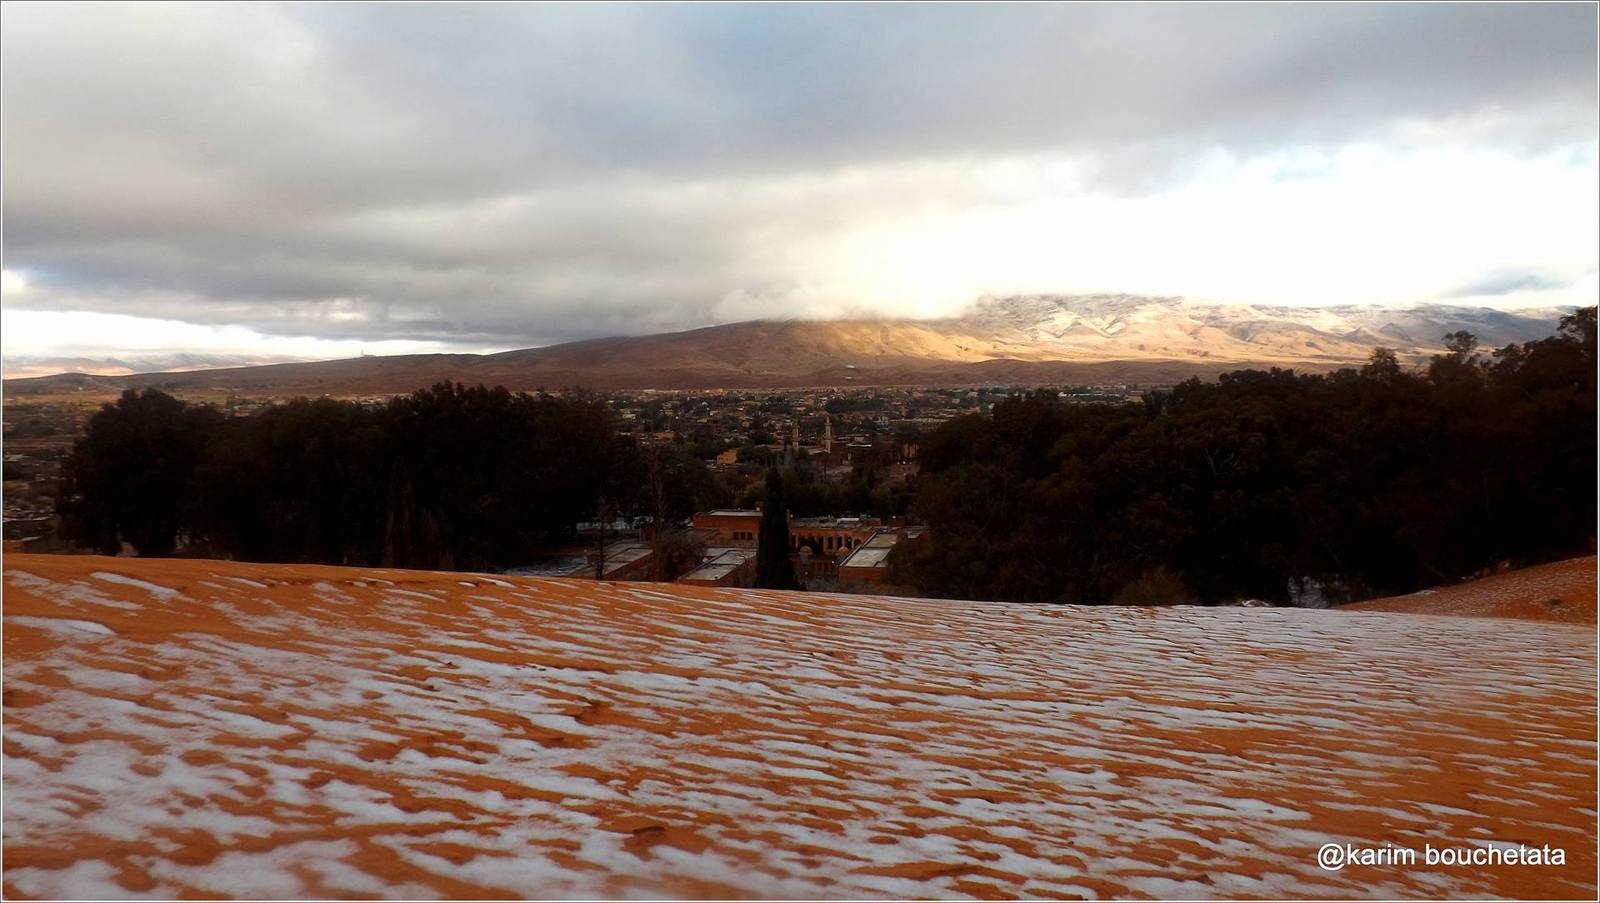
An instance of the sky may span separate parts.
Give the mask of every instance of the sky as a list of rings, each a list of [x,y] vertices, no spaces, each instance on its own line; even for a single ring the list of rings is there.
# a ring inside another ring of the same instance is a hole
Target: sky
[[[4,234],[0,332],[5,358],[179,352],[311,357],[435,350],[495,350],[769,317],[946,316],[989,294],[1118,292],[1273,305],[1456,303],[1506,307],[1596,303],[1600,230],[1594,4],[1104,5],[96,5],[6,2],[0,18],[0,141]]]

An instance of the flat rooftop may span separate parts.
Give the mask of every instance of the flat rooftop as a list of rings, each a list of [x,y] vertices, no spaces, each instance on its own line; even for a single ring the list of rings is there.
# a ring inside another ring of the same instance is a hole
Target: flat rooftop
[[[894,529],[885,529],[878,532],[859,546],[840,564],[840,568],[887,568],[887,559],[890,552],[900,540],[899,534]]]
[[[743,565],[749,560],[755,557],[755,551],[743,549],[726,549],[718,553],[694,570],[678,579],[685,581],[695,581],[712,582],[723,578]]]
[[[874,547],[870,545],[863,545],[855,550],[840,564],[840,568],[881,568],[887,566],[887,558],[893,547]]]
[[[865,518],[858,516],[835,517],[831,516],[792,518],[792,525],[796,527],[821,528],[854,529],[860,527],[877,525],[879,521],[875,518]]]
[[[646,546],[629,545],[607,548],[605,556],[605,568],[604,573],[609,574],[623,567],[636,562],[652,553],[652,549]],[[594,562],[590,561],[569,571],[568,576],[592,576],[594,572]]]

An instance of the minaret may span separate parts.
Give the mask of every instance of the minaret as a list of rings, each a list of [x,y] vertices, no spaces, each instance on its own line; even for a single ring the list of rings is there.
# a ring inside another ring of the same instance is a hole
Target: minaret
[[[831,455],[833,437],[833,433],[831,423],[831,415],[825,417],[825,429],[823,441],[823,449],[825,453]]]
[[[794,448],[798,451],[800,444],[800,435],[797,420],[792,424],[791,441]]]

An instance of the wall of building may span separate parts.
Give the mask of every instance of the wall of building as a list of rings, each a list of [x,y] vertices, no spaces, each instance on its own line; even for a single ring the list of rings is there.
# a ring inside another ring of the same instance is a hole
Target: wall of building
[[[758,539],[761,519],[759,512],[706,512],[694,514],[693,527],[697,532],[702,530],[708,545],[745,546],[754,547]]]

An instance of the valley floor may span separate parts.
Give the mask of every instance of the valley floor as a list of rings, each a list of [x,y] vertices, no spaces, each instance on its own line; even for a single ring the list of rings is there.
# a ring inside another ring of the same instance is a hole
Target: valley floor
[[[17,554],[4,557],[4,889],[7,897],[337,896],[608,897],[1594,897],[1596,889],[1596,640],[1593,626],[1379,611],[1025,606],[403,571]],[[1351,865],[1329,872],[1315,858],[1326,844],[1473,849],[1522,844],[1563,849],[1565,865]]]

